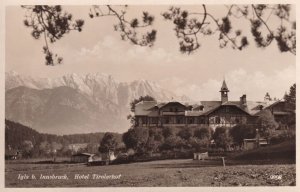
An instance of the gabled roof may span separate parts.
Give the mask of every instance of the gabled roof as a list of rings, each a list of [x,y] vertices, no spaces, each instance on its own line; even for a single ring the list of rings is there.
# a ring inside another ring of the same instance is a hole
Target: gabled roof
[[[265,109],[275,104],[276,103],[278,102],[276,101],[247,101],[247,108],[248,112],[252,115],[255,115],[260,112],[260,111]]]
[[[96,154],[86,153],[80,153],[72,155],[73,156],[94,156]]]
[[[201,108],[199,107],[203,106],[198,104],[194,104],[192,105],[188,105],[191,106],[193,110],[197,110]]]
[[[276,101],[271,102],[273,101],[269,101],[269,105],[264,108],[269,108],[281,102],[284,102],[280,100],[278,100]]]
[[[223,106],[234,106],[238,108],[244,112],[250,115],[257,115],[257,113],[264,109],[266,109],[270,107],[276,105],[274,104],[278,103],[282,101],[246,101],[246,104],[243,104],[239,101],[228,101],[222,104],[222,102],[220,101],[202,101],[195,103],[187,104],[189,103],[182,103],[174,101],[170,102],[157,103],[156,101],[143,101],[136,104],[135,113],[136,116],[150,116],[154,117],[159,115],[157,110],[162,108],[168,105],[169,104],[179,104],[185,107],[186,111],[185,115],[188,116],[196,116],[207,115],[216,110],[220,107]],[[199,106],[203,106],[203,110],[198,110]],[[192,110],[188,110],[188,106],[192,106]]]
[[[168,105],[172,105],[173,104],[174,105],[175,104],[183,106],[185,108],[187,108],[187,105],[185,105],[179,102],[175,101],[171,101],[171,102],[166,103],[163,105],[159,107],[162,108]]]
[[[155,117],[159,116],[158,110],[147,110],[150,111],[148,114],[149,117]]]
[[[240,102],[234,101],[230,101],[226,102],[220,105],[213,108],[205,113],[205,115],[208,115],[216,110],[222,106],[231,106],[235,107],[239,109],[245,113],[249,115],[252,115],[246,110],[245,106],[241,105]]]
[[[206,113],[210,111],[215,109],[221,105],[221,101],[202,101],[200,102],[203,107],[203,112]]]
[[[152,111],[151,109],[156,106],[157,102],[155,101],[142,101],[138,103],[137,103],[135,107],[135,112],[134,112],[136,116],[146,116]]]

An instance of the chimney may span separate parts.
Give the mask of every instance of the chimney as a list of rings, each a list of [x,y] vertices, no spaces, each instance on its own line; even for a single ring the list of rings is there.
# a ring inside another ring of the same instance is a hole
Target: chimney
[[[245,94],[241,96],[240,99],[240,104],[242,105],[246,105],[247,101],[246,100],[246,95]]]

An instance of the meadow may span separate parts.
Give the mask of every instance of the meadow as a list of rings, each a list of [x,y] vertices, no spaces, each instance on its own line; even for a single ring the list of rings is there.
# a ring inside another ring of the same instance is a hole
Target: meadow
[[[257,162],[252,161],[251,166],[249,162],[241,161],[233,161],[227,160],[225,168],[220,161],[215,161],[207,160],[203,161],[187,159],[177,159],[175,160],[165,160],[114,165],[100,166],[88,166],[84,164],[73,164],[62,161],[57,163],[48,163],[51,161],[34,161],[30,160],[16,161],[6,161],[5,170],[5,186],[8,187],[98,187],[159,187],[194,186],[296,186],[296,168],[295,164],[284,161],[276,164],[265,161]]]

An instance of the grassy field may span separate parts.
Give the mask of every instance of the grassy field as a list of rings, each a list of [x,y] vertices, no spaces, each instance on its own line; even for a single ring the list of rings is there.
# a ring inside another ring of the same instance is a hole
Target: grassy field
[[[248,150],[240,153],[236,156],[233,157],[233,159],[242,160],[262,160],[269,159],[276,160],[276,161],[280,159],[288,159],[292,161],[296,162],[296,143],[294,139],[289,140],[276,145],[273,145],[256,149]]]
[[[23,161],[6,161],[5,172],[5,183],[6,187],[133,187],[172,186],[279,186],[284,186],[295,185],[296,172],[295,164],[284,164],[244,165],[238,165],[238,162],[233,162],[227,161],[228,166],[223,167],[221,161],[201,161],[187,159],[183,160],[166,160],[116,165],[102,166],[93,166],[89,167],[83,164],[72,164],[62,163],[54,164]],[[40,179],[40,175],[53,175],[58,176],[68,176],[63,179]],[[19,179],[26,174],[29,178],[23,180]],[[86,178],[75,179],[77,174]],[[33,174],[37,179],[31,179]]]

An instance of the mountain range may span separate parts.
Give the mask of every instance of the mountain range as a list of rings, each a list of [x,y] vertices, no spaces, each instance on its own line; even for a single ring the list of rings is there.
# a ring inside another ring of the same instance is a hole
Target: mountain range
[[[160,101],[167,101],[172,99],[181,100],[188,100],[187,96],[178,96],[174,93],[163,88],[156,83],[146,80],[137,80],[130,82],[118,82],[110,75],[100,73],[83,75],[74,74],[67,74],[63,76],[55,78],[44,78],[25,76],[13,71],[5,73],[5,115],[7,119],[29,126],[40,132],[62,135],[63,134],[101,132],[125,132],[130,126],[127,116],[130,112],[129,104],[132,100],[141,96],[149,95]]]

